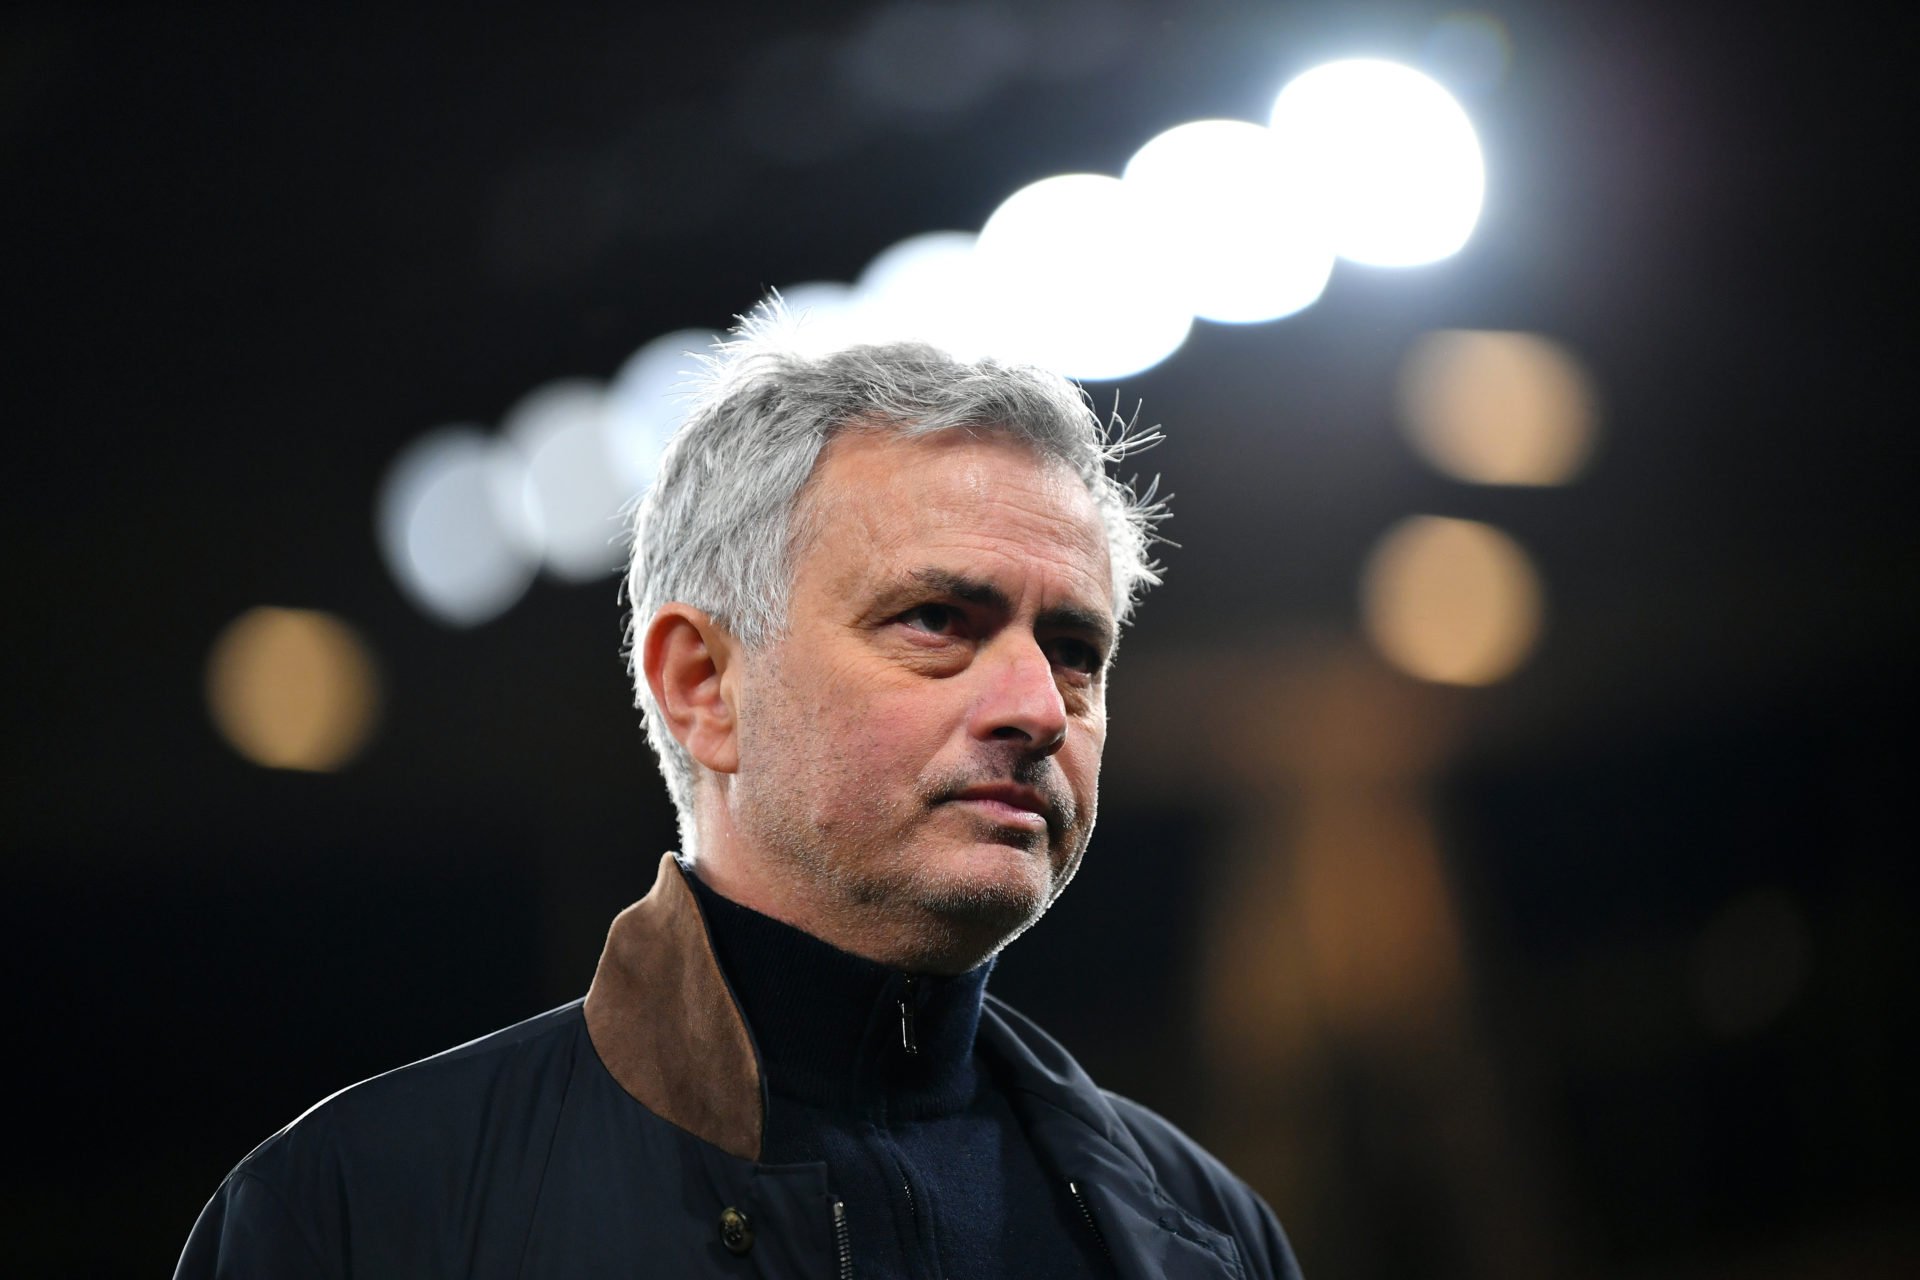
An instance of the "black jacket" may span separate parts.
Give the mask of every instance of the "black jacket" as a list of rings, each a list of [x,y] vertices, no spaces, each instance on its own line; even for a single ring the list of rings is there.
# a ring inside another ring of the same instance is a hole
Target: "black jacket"
[[[840,1215],[823,1166],[758,1164],[766,1101],[751,1039],[716,962],[697,901],[670,855],[651,893],[617,918],[586,998],[330,1096],[246,1157],[221,1186],[196,1223],[179,1263],[176,1279],[451,1277],[842,1277],[850,1274]],[[1299,1276],[1286,1240],[1267,1205],[1207,1153],[1153,1112],[1099,1089],[1059,1045],[1016,1012],[989,996],[981,1017],[978,1046],[1047,1168],[1085,1209],[1089,1231],[1128,1280]]]

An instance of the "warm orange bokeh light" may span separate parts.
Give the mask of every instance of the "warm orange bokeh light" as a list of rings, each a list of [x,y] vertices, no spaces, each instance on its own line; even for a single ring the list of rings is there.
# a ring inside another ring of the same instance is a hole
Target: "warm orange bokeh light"
[[[1375,648],[1393,665],[1420,678],[1440,683],[1475,686],[1494,683],[1513,672],[1533,649],[1539,635],[1542,610],[1540,581],[1525,551],[1503,532],[1479,522],[1415,515],[1390,528],[1373,550],[1363,573],[1362,603],[1365,626]]]
[[[265,767],[320,772],[339,769],[365,745],[377,721],[378,687],[372,659],[354,631],[334,616],[312,611],[259,606],[236,618],[218,637],[209,656],[206,686],[210,715],[223,737],[244,757]]]
[[[1512,332],[1450,330],[1426,334],[1413,346],[1402,363],[1399,380],[1400,421],[1415,449],[1438,470],[1467,482],[1504,485],[1559,485],[1574,479],[1588,462],[1595,438],[1595,407],[1591,381],[1577,359],[1562,346],[1535,335]]]

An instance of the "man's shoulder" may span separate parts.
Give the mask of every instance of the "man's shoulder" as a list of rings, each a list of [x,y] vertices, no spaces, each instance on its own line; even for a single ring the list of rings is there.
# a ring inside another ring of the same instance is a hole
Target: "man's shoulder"
[[[521,1121],[554,1102],[564,1088],[582,1033],[581,1001],[576,1001],[341,1089],[318,1102],[253,1150],[235,1170],[279,1185],[290,1179],[336,1176],[345,1165],[363,1175],[425,1159],[444,1160],[450,1146],[483,1143],[492,1129]]]
[[[514,1238],[553,1133],[585,1034],[579,1000],[346,1088],[315,1104],[248,1154],[223,1182],[196,1222],[176,1270],[176,1277],[226,1275],[340,1276],[358,1271],[380,1274],[463,1274],[493,1237],[472,1219],[481,1205],[499,1234]]]

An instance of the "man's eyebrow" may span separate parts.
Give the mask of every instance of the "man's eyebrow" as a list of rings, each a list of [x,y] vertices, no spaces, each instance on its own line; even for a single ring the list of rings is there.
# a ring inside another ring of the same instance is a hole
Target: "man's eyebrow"
[[[918,586],[928,591],[951,596],[979,606],[1008,610],[1012,607],[1007,595],[992,585],[951,571],[931,568],[922,568],[911,571],[910,578]]]
[[[993,585],[949,570],[923,568],[911,571],[910,579],[923,589],[953,597],[975,605],[1005,612],[1011,610],[1011,601],[1005,593]],[[1110,620],[1098,612],[1075,605],[1063,604],[1045,609],[1036,620],[1039,626],[1077,633],[1098,642],[1103,650],[1111,648],[1115,630]]]

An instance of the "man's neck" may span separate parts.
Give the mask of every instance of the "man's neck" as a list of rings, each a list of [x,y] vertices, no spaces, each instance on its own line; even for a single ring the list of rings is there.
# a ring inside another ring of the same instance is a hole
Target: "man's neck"
[[[891,1120],[950,1112],[966,1104],[974,1089],[973,1044],[990,963],[953,978],[915,975],[862,958],[729,898],[695,874],[689,875],[719,961],[753,1035],[770,1093],[810,1105]]]

